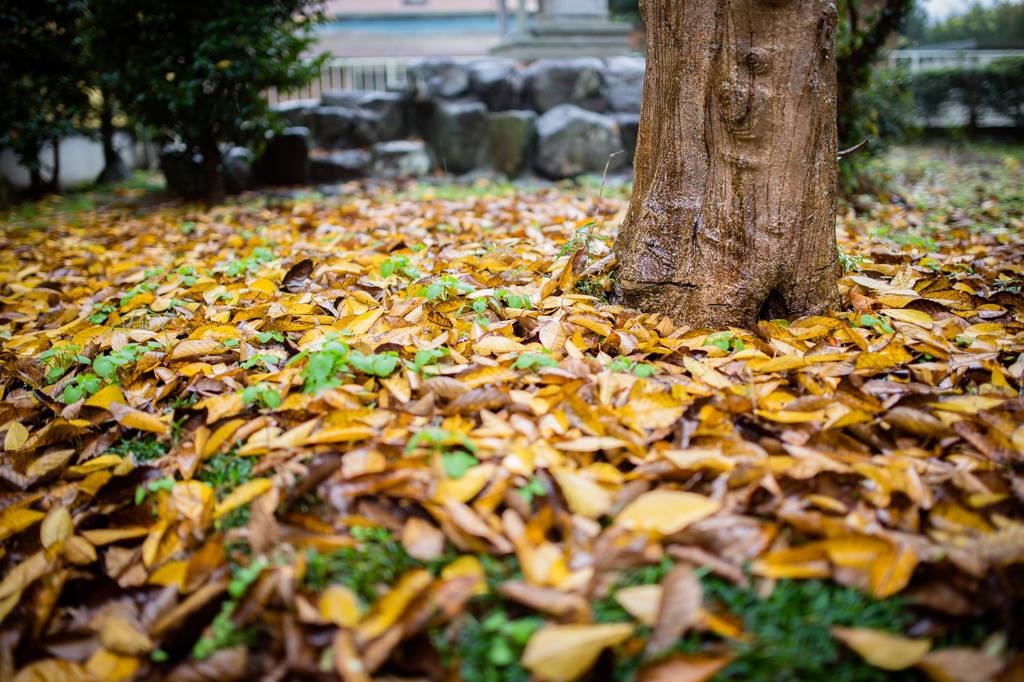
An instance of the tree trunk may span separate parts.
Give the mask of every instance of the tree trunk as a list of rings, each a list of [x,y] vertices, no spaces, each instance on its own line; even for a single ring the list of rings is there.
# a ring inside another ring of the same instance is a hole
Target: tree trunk
[[[55,137],[52,141],[54,160],[51,179],[48,184],[46,191],[49,193],[59,193],[60,189],[59,179],[60,171],[60,151],[59,147],[60,141],[60,137]]]
[[[215,141],[201,145],[200,150],[202,158],[203,187],[204,185],[203,202],[208,206],[213,206],[223,203],[226,196],[225,183],[220,169],[222,157],[218,146]]]
[[[645,311],[666,313],[676,320],[694,326],[750,326],[760,319],[821,312],[836,300],[838,270],[835,231],[837,175],[835,35],[837,16],[834,0],[641,0],[640,6],[648,31],[647,63],[631,205],[615,246],[618,263],[617,293],[622,302]]]
[[[109,184],[126,180],[130,175],[123,161],[115,148],[113,139],[115,131],[113,120],[113,110],[112,101],[109,93],[104,92],[100,114],[101,134],[104,157],[104,168],[96,180],[96,184]]]

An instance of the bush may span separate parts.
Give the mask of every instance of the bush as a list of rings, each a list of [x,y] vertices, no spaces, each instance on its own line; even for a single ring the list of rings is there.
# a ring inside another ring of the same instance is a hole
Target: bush
[[[929,71],[915,75],[911,86],[916,110],[929,126],[946,105],[957,104],[966,107],[968,111],[967,133],[972,134],[977,130],[977,123],[982,113],[987,112],[1007,117],[1018,127],[1024,126],[1024,58],[1004,58],[982,67],[951,68]]]

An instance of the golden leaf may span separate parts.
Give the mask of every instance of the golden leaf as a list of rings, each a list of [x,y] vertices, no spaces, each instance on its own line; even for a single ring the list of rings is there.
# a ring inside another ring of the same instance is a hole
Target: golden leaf
[[[711,515],[721,509],[721,504],[702,495],[686,492],[663,489],[658,489],[641,495],[623,509],[615,518],[614,524],[632,530],[653,532],[665,536],[675,533],[698,521]]]
[[[568,625],[547,624],[533,633],[527,643],[520,662],[524,667],[545,680],[571,682],[591,668],[604,649],[622,643],[634,633],[635,625],[627,623]]]
[[[15,422],[10,424],[4,442],[4,449],[9,452],[19,450],[29,438],[29,432],[22,424]]]
[[[331,584],[323,593],[320,598],[319,607],[321,617],[328,622],[343,628],[353,628],[358,624],[362,616],[362,609],[357,595],[349,588],[340,584]]]
[[[46,516],[41,526],[40,532],[42,545],[46,548],[65,540],[74,534],[74,528],[71,516],[68,510],[63,507],[54,507]]]
[[[892,671],[904,670],[922,661],[932,646],[932,639],[910,639],[871,629],[860,629],[840,627],[833,627],[830,631],[833,636],[840,640],[858,654],[872,666]]]

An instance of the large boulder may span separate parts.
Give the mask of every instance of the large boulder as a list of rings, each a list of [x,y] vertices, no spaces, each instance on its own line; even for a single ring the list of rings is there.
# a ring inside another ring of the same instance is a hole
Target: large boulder
[[[635,157],[640,121],[640,114],[636,113],[616,113],[609,115],[615,120],[619,127],[627,164],[632,165]]]
[[[342,91],[331,90],[324,93],[322,97],[323,105],[349,108],[358,112],[358,118],[355,123],[356,131],[357,143],[363,141],[370,144],[380,141],[404,139],[408,134],[406,110],[408,102],[407,97],[401,93],[361,90]]]
[[[373,176],[381,178],[392,179],[397,178],[416,177],[428,174],[431,169],[431,163],[424,142],[416,140],[382,142],[373,146]]]
[[[408,99],[403,94],[394,92],[373,92],[361,99],[358,108],[364,115],[364,119],[372,122],[378,140],[385,141],[404,139],[408,133],[407,114]]]
[[[257,166],[257,173],[267,184],[280,185],[309,184],[310,176],[309,151],[311,146],[311,134],[307,127],[290,127],[269,138],[264,153]]]
[[[620,56],[607,59],[604,75],[604,96],[611,111],[620,112],[637,113],[641,112],[641,105],[645,66],[645,60],[641,57]]]
[[[440,98],[451,99],[464,95],[469,89],[470,83],[469,71],[466,65],[450,59],[429,58],[410,61],[407,67],[407,83],[408,91],[415,102],[425,102]]]
[[[619,127],[613,118],[588,111],[571,104],[562,104],[548,111],[537,121],[538,147],[536,166],[541,172],[552,178],[564,178],[586,173],[601,173],[607,164],[609,172],[616,172],[625,167],[626,161],[623,154],[609,155],[623,148]]]
[[[486,105],[477,101],[437,101],[434,107],[424,136],[437,165],[445,169],[447,173],[463,174],[482,164],[485,157],[488,127],[488,113]]]
[[[306,126],[310,131],[317,145],[324,148],[339,148],[350,146],[350,140],[357,122],[360,118],[359,112],[352,108],[337,106],[321,106],[310,110],[306,118]]]
[[[511,178],[518,177],[531,166],[533,153],[535,146],[537,116],[535,112],[522,110],[501,111],[490,114],[488,126],[488,159],[493,168]]]
[[[525,86],[528,101],[536,111],[543,113],[559,105],[568,103],[576,105],[586,110],[600,113],[606,110],[606,103],[602,92],[604,65],[598,58],[558,59],[539,59],[524,70]]]
[[[514,60],[494,58],[482,60],[471,64],[469,68],[471,89],[476,96],[487,105],[488,109],[492,111],[503,111],[516,108],[521,100],[522,77]]]
[[[352,149],[313,156],[310,160],[311,178],[313,183],[332,183],[345,182],[366,177],[372,169],[373,157],[371,153],[364,149]]]
[[[159,166],[165,178],[167,188],[172,194],[189,199],[201,198],[204,188],[203,181],[202,156],[190,150],[181,144],[171,144],[163,147],[159,157]]]
[[[291,100],[280,102],[270,106],[270,109],[286,121],[293,126],[302,126],[307,125],[307,117],[312,109],[321,106],[321,101],[316,99],[302,99],[298,100]]]
[[[245,191],[255,189],[258,185],[257,177],[253,169],[254,155],[248,148],[233,146],[224,153],[222,163],[222,172],[226,194],[230,195],[239,194]]]

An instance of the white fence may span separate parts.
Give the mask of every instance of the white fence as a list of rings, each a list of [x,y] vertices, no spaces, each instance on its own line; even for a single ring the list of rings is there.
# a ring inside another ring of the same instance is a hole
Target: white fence
[[[1010,57],[1024,57],[1024,50],[975,50],[935,49],[908,49],[894,51],[889,54],[888,61],[889,66],[903,68],[912,73],[938,69],[957,67],[974,67],[983,66],[1001,58]]]
[[[326,90],[405,90],[407,66],[414,58],[410,57],[379,57],[339,58],[335,57],[326,61],[318,78],[314,79],[309,85],[296,91],[280,92],[273,89],[268,91],[268,101],[272,104],[283,101],[299,99],[318,99]],[[476,57],[453,57],[455,61],[467,62],[485,58],[481,55]]]

